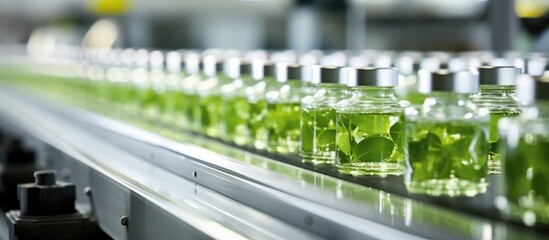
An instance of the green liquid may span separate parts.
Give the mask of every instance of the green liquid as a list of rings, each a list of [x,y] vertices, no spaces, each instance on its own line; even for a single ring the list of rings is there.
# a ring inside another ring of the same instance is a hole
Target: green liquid
[[[184,122],[181,106],[183,99],[183,95],[179,89],[174,88],[172,89],[167,89],[162,95],[160,99],[161,103],[160,106],[161,122],[163,126],[171,128],[176,128],[181,129]]]
[[[163,101],[161,98],[162,96],[155,91],[152,87],[147,87],[139,90],[139,100],[141,112],[141,117],[147,122],[151,123],[155,123],[158,119],[160,112],[161,108],[163,108]]]
[[[206,96],[200,99],[199,103],[200,107],[200,128],[202,133],[208,136],[213,137],[221,137],[221,129],[222,125],[221,124],[222,120],[221,111],[221,107],[222,101],[221,96],[217,95],[209,95],[211,96]]]
[[[111,108],[113,87],[111,84],[111,82],[105,79],[102,79],[95,82],[96,86],[96,93],[98,97],[98,100],[99,106],[98,110],[103,113],[108,113],[108,112],[113,109]],[[61,89],[60,92],[67,92],[67,90]],[[62,88],[64,88],[67,86],[64,83],[65,87]]]
[[[318,110],[304,109],[301,116],[302,121],[301,128],[301,154],[304,162],[309,162],[315,164],[331,164],[335,163],[336,153],[336,113],[335,109],[322,109]]]
[[[261,150],[266,148],[267,142],[268,133],[268,129],[266,125],[267,109],[267,102],[264,100],[260,100],[258,101],[249,103],[249,117],[247,120],[247,125],[249,133],[248,145]]]
[[[527,225],[532,225],[537,222],[549,223],[549,188],[547,184],[549,183],[549,166],[548,162],[549,152],[549,136],[527,133],[520,137],[517,148],[507,146],[505,161],[503,161],[503,176],[504,182],[503,186],[504,192],[508,205],[505,211],[513,217],[518,219],[522,219]]]
[[[194,93],[185,93],[182,99],[182,110],[184,114],[185,121],[188,125],[184,126],[184,128],[195,132],[199,132],[201,128],[201,105],[196,103],[199,103],[199,98],[198,94]]]
[[[267,149],[268,151],[286,154],[287,153],[297,153],[299,149],[300,137],[301,134],[300,129],[300,121],[301,103],[276,103],[274,104],[268,104],[267,109],[268,113],[267,117],[268,133],[268,142]]]
[[[501,158],[498,152],[499,140],[500,137],[498,127],[498,123],[501,118],[507,117],[518,116],[521,112],[518,110],[513,110],[496,110],[490,112],[491,116],[490,123],[490,130],[489,134],[490,150],[488,162],[488,173],[490,174],[501,173]]]
[[[407,122],[407,139],[408,147],[407,166],[408,170],[405,183],[409,192],[438,196],[442,195],[455,196],[473,196],[486,191],[488,185],[487,178],[487,164],[489,149],[489,143],[482,123],[478,123],[466,121],[455,121],[453,122]]]
[[[138,93],[137,86],[134,85],[130,83],[126,83],[128,84],[123,84],[120,88],[120,99],[122,106],[123,112],[129,116],[126,117],[133,117],[138,115],[139,109],[139,97]]]
[[[165,110],[163,114],[164,118],[164,122],[173,127],[177,129],[185,129],[185,126],[188,126],[188,122],[186,122],[184,111],[184,104],[186,100],[185,96],[180,89],[171,89],[166,91],[166,106]]]
[[[248,137],[247,122],[249,115],[249,107],[247,101],[245,97],[233,97],[222,102],[222,112],[224,116],[222,124],[223,129],[222,138],[227,141],[232,142],[238,145],[245,145]]]
[[[337,113],[337,130],[336,134],[337,148],[337,154],[339,162],[336,166],[341,173],[355,175],[399,175],[403,173],[404,165],[404,126],[403,113],[399,112],[392,112],[388,113]]]

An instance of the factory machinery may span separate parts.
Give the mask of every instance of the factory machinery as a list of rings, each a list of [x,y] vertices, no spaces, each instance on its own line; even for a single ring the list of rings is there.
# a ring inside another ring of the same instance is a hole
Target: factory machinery
[[[3,205],[5,214],[0,237],[23,239],[103,238],[124,239],[322,239],[544,239],[549,236],[546,225],[526,226],[525,221],[503,218],[495,206],[496,196],[500,175],[490,175],[490,184],[487,193],[473,197],[432,197],[408,194],[401,176],[374,177],[342,175],[333,168],[302,163],[298,157],[269,153],[235,145],[188,131],[181,131],[122,120],[80,107],[70,102],[56,100],[3,80],[0,89],[0,142],[2,187],[11,186],[5,179],[28,184],[20,185],[19,192],[3,190],[2,201],[18,198],[20,202],[8,202]]]

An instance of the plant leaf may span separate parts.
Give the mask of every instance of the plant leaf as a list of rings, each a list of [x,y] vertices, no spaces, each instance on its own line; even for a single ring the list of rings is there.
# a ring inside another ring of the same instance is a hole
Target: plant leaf
[[[301,134],[302,132],[301,139],[301,147],[302,151],[308,152],[312,152],[314,144],[313,145],[314,138],[313,131],[310,127],[306,126],[302,126],[302,129]]]
[[[347,131],[342,131],[344,132],[338,132],[337,135],[337,146],[339,150],[347,155],[349,155],[351,151],[351,148],[349,135]]]
[[[379,136],[372,136],[365,139],[358,143],[353,150],[353,154],[355,158],[355,160],[359,161],[376,162],[380,162],[390,157],[395,147],[393,142],[387,138]]]
[[[329,148],[330,151],[333,151],[335,147],[336,137],[336,130],[334,129],[328,129],[323,131],[318,135],[317,140],[317,145],[323,149]]]
[[[380,134],[388,134],[390,127],[390,115],[351,115],[350,118],[351,122],[358,126],[362,132],[364,132],[369,135]]]

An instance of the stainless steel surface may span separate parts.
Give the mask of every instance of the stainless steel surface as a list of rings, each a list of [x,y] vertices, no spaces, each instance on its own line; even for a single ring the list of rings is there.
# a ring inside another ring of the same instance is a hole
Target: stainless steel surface
[[[92,132],[82,129],[73,123],[50,114],[38,108],[5,99],[8,95],[1,93],[4,104],[0,108],[2,119],[9,129],[25,134],[27,138],[36,138],[69,156],[67,166],[72,173],[77,173],[77,166],[88,174],[71,174],[70,181],[76,182],[78,191],[83,191],[86,186],[91,186],[91,200],[94,213],[102,229],[115,239],[136,238],[142,233],[152,237],[156,232],[157,236],[178,234],[203,238],[221,238],[240,239],[244,238],[261,239],[302,239],[319,238],[317,236],[276,219],[173,174],[118,147],[119,143],[105,140]],[[178,221],[171,223],[174,228],[138,218],[133,219],[132,215],[145,214],[138,211],[154,211],[157,219],[171,219]],[[128,230],[120,224],[120,218],[127,214],[130,218]],[[144,209],[137,207],[144,204],[148,207]],[[83,170],[80,165],[86,166]]]
[[[112,196],[93,204],[97,214],[101,226],[113,235],[133,238],[130,234],[145,230],[132,230],[132,223],[137,222],[141,225],[147,225],[142,218],[133,221],[134,216],[143,216],[133,204],[143,206],[182,222],[200,236],[227,237],[304,239],[320,237],[342,239],[417,239],[421,238],[444,239],[511,239],[519,236],[523,239],[543,238],[541,233],[525,228],[436,206],[429,203],[393,194],[294,166],[198,136],[164,131],[148,126],[139,127],[60,104],[54,106],[46,102],[26,98],[17,91],[1,87],[0,94],[0,117],[9,123],[67,154],[76,162],[88,168],[93,202],[98,197]],[[129,232],[121,231],[120,219],[126,213],[129,217]],[[108,211],[104,205],[110,205],[112,210]],[[82,185],[77,183],[79,190],[83,191]],[[71,179],[80,178],[71,174]]]

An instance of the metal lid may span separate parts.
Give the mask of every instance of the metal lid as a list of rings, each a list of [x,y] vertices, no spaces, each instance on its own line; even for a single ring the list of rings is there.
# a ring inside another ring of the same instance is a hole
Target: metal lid
[[[171,72],[177,72],[181,69],[182,63],[182,56],[181,52],[177,51],[171,51],[166,54],[166,68]]]
[[[151,52],[150,51],[149,59],[149,63],[151,68],[154,69],[161,69],[164,65],[164,53],[161,51],[156,50]]]
[[[479,78],[479,83],[482,85],[515,85],[517,76],[520,74],[520,69],[512,66],[480,66],[477,67]]]
[[[312,66],[312,76],[311,83],[315,84],[326,83],[340,83],[339,79],[340,73],[340,67],[334,66],[325,66],[316,65]]]
[[[540,100],[549,100],[549,72],[547,72],[540,77],[536,78],[526,74],[521,74],[517,77],[516,88],[515,92],[516,96],[523,105],[528,105]]]
[[[398,70],[395,68],[360,68],[352,69],[351,67],[351,73],[348,79],[347,85],[351,87],[356,86],[370,86],[389,87],[398,85]]]
[[[263,65],[263,77],[274,77],[276,73],[276,71],[275,64],[271,62],[264,62]]]
[[[225,72],[225,67],[224,69],[225,63],[221,60],[220,60],[215,63],[215,69],[216,73],[221,73]]]
[[[216,73],[224,71],[223,70],[223,61],[222,61],[217,57],[210,55],[204,57],[203,62],[203,71],[206,76],[211,77],[216,75]]]
[[[276,66],[276,79],[280,82],[285,82],[288,80],[300,80],[306,82],[310,82],[311,76],[311,72],[310,74],[311,69],[310,66],[303,66],[299,64],[293,63],[278,63]]]
[[[411,74],[415,71],[417,71],[420,69],[421,57],[422,57],[421,53],[417,52],[405,52],[400,55],[396,60],[395,64],[398,69],[398,71],[402,74],[406,75]]]
[[[198,73],[199,69],[204,69],[204,65],[203,62],[200,61],[200,54],[199,54],[195,52],[191,53],[186,53],[184,57],[184,61],[185,69],[189,74],[193,74]]]
[[[240,60],[238,64],[239,66],[239,75],[251,75],[252,73],[252,64],[249,62]]]
[[[450,92],[465,94],[477,93],[478,89],[478,78],[474,77],[472,73],[468,71],[451,72],[446,69],[441,69],[441,70],[430,72],[426,70],[420,70],[419,72],[418,91],[425,94],[430,93],[435,91]]]
[[[526,65],[527,73],[532,76],[542,76],[544,73],[548,65],[548,61],[547,58],[543,57],[536,56],[536,57],[529,59]]]
[[[129,67],[135,62],[135,58],[136,52],[134,49],[129,48],[122,51],[121,58],[122,63],[126,66]]]
[[[261,80],[266,77],[275,77],[276,68],[275,64],[269,61],[263,60],[256,60],[252,62],[252,78],[256,80]]]
[[[147,50],[143,49],[140,49],[135,52],[135,65],[140,68],[146,68],[148,62],[149,56],[149,54]]]

